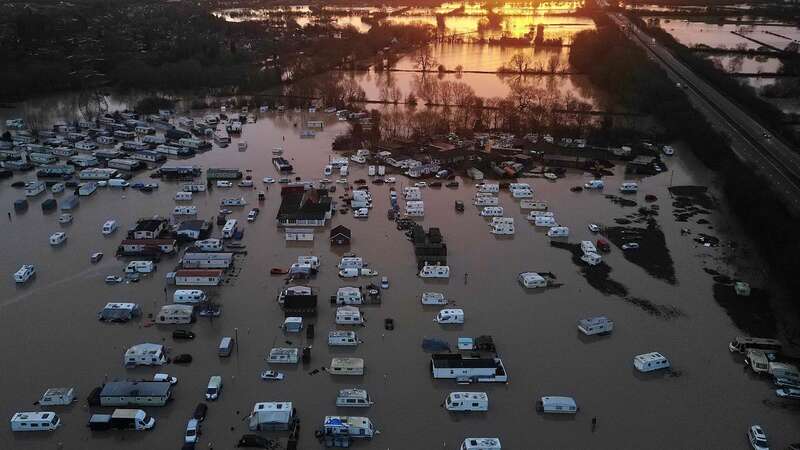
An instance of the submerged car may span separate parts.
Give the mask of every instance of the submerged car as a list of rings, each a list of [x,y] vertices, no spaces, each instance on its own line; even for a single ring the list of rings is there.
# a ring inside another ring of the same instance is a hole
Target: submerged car
[[[172,335],[173,339],[193,339],[195,338],[195,334],[188,330],[184,330],[181,329],[173,331]]]
[[[193,414],[193,418],[201,422],[204,421],[206,416],[208,407],[206,403],[200,402],[196,407]]]
[[[629,243],[625,243],[621,245],[622,250],[632,250],[639,249],[639,244],[635,242],[631,242]]]
[[[588,224],[588,226],[589,231],[596,233],[600,231],[600,226],[594,223],[592,223]]]
[[[785,398],[800,400],[800,389],[796,388],[782,388],[776,390],[776,394],[778,397]]]
[[[286,377],[283,373],[271,370],[266,370],[268,371],[265,371],[260,374],[260,378],[263,380],[270,381],[278,381],[282,380]]]
[[[185,443],[197,443],[199,436],[199,421],[193,418],[188,421],[186,428],[185,435]]]
[[[123,277],[119,276],[110,275],[105,278],[105,283],[110,284],[117,284],[123,282]]]
[[[766,433],[763,430],[760,425],[753,425],[748,429],[747,436],[751,446],[755,450],[769,450],[769,445]]]
[[[253,434],[244,434],[237,443],[236,447],[241,448],[262,448],[267,449],[272,447],[273,443],[269,440],[261,436]]]

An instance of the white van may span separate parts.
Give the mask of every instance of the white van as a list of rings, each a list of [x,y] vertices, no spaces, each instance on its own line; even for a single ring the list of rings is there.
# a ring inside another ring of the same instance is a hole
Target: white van
[[[669,360],[664,356],[657,352],[648,353],[634,356],[634,367],[641,372],[649,372],[657,370],[669,368],[670,364]]]
[[[173,295],[173,303],[178,304],[195,304],[207,301],[208,297],[204,291],[197,289],[191,290],[176,290]]]
[[[342,257],[338,265],[338,269],[347,269],[351,268],[360,269],[364,267],[363,259],[360,257]]]
[[[545,396],[536,401],[536,410],[543,413],[570,414],[577,414],[578,407],[574,399],[570,397],[558,396]]]
[[[488,394],[484,392],[450,392],[445,400],[445,406],[448,411],[467,412],[471,412],[476,411],[480,412],[484,411],[488,411]]]
[[[498,197],[490,196],[476,197],[473,202],[474,205],[479,206],[495,206],[499,205],[499,201]]]
[[[488,206],[490,207],[485,207],[480,211],[480,216],[487,217],[499,217],[503,216],[504,212],[503,208],[499,206]]]
[[[362,315],[357,307],[349,306],[344,306],[337,308],[336,312],[335,323],[341,325],[361,325],[365,322]]]
[[[10,420],[11,430],[15,432],[36,431],[52,431],[59,427],[61,423],[59,416],[53,412],[16,412]]]
[[[331,330],[328,335],[328,346],[357,346],[359,342],[356,332],[352,331],[336,330]]]
[[[419,272],[419,276],[423,278],[449,278],[450,270],[449,266],[437,265],[429,265],[425,264]]]
[[[552,238],[557,237],[565,237],[569,236],[569,229],[568,227],[558,226],[554,226],[556,227],[552,227],[548,230],[547,235],[548,236]]]
[[[237,219],[230,219],[226,221],[226,222],[222,230],[222,235],[223,239],[228,239],[232,238],[237,229]]]
[[[108,180],[108,186],[111,187],[122,188],[126,188],[130,186],[129,182],[123,179],[115,178],[113,178]]]
[[[156,268],[155,264],[151,261],[131,261],[125,268],[125,273],[149,273],[154,272]]]
[[[434,319],[434,321],[440,324],[464,324],[464,313],[463,309],[444,309],[439,311],[437,315]]]
[[[600,190],[604,188],[604,181],[602,180],[594,179],[584,184],[584,188],[587,189],[596,190]]]
[[[638,184],[635,182],[623,182],[620,186],[620,192],[625,193],[636,193],[638,190]]]

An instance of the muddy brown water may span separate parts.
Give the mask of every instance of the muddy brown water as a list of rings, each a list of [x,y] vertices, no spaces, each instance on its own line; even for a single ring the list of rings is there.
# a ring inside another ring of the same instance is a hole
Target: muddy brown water
[[[700,247],[679,229],[695,225],[674,222],[668,187],[671,176],[677,184],[706,184],[710,177],[693,158],[680,154],[666,162],[675,173],[643,178],[639,194],[625,197],[643,204],[645,194],[656,194],[662,214],[656,217],[675,266],[675,285],[654,278],[624,258],[616,246],[604,258],[614,280],[624,286],[630,299],[606,295],[589,285],[567,251],[551,246],[543,230],[532,227],[507,191],[500,194],[501,204],[518,224],[514,238],[494,238],[471,202],[474,182],[462,178],[459,189],[424,189],[425,227],[439,226],[449,247],[450,280],[425,281],[417,277],[412,246],[387,218],[389,185],[369,185],[376,204],[367,221],[337,214],[331,224],[351,227],[354,241],[348,249],[330,249],[327,227],[318,231],[313,243],[286,244],[274,221],[279,203],[279,185],[270,186],[265,203],[258,205],[256,198],[263,176],[277,176],[270,160],[272,147],[283,146],[300,177],[321,177],[332,139],[346,127],[325,115],[328,126],[313,139],[299,139],[298,116],[271,116],[244,128],[249,150],[216,149],[183,162],[209,167],[251,168],[256,189],[219,189],[194,195],[201,217],[213,217],[221,198],[244,195],[249,204],[232,214],[244,225],[248,255],[239,258],[237,277],[215,291],[224,314],[212,322],[202,318],[190,327],[198,336],[192,341],[173,341],[169,333],[177,326],[143,327],[144,321],[113,325],[97,322],[96,313],[108,301],[135,301],[151,314],[165,303],[164,276],[178,258],[162,259],[155,274],[136,284],[105,285],[104,276],[121,273],[123,262],[112,256],[125,230],[138,218],[171,212],[178,183],[165,182],[152,194],[101,188],[93,197],[83,198],[71,225],[61,227],[55,214],[42,214],[40,204],[50,193],[34,199],[27,212],[0,219],[0,272],[6,274],[0,285],[0,417],[10,418],[13,412],[40,409],[33,404],[48,387],[75,386],[80,399],[74,406],[47,408],[59,412],[65,425],[53,433],[12,433],[7,425],[0,427],[0,449],[176,449],[181,447],[184,427],[212,375],[224,376],[221,399],[211,402],[198,447],[231,448],[241,434],[248,432],[245,417],[257,401],[293,401],[302,421],[300,449],[320,448],[313,434],[325,415],[367,415],[382,433],[353,447],[381,449],[454,449],[467,436],[499,436],[505,449],[558,448],[747,448],[745,430],[752,423],[763,424],[777,449],[800,439],[799,412],[776,398],[772,384],[743,370],[740,356],[728,353],[727,342],[741,332],[713,298],[713,280],[704,267],[731,274],[734,270],[719,262],[722,249]],[[313,284],[321,294],[310,365],[270,366],[287,374],[283,382],[261,382],[265,352],[289,339],[296,346],[306,345],[305,334],[285,336],[279,328],[284,316],[274,300],[284,278],[268,275],[271,267],[289,265],[298,255],[320,255],[323,265]],[[147,409],[158,421],[150,432],[88,432],[85,396],[106,378],[145,378],[163,370],[179,377],[173,400],[165,407]],[[354,349],[327,348],[326,332],[334,327],[333,307],[325,300],[345,283],[336,276],[335,261],[346,250],[358,253],[391,282],[381,306],[365,306],[367,326],[356,330],[365,342]],[[458,336],[493,335],[510,377],[510,383],[463,386],[430,378],[429,355],[420,347],[423,337],[442,338],[454,347]],[[570,193],[569,187],[586,182],[585,174],[570,172],[556,183],[530,178],[538,199],[549,201],[559,222],[572,228],[568,243],[594,237],[585,226],[590,222],[608,224],[632,212],[593,192]],[[192,364],[127,370],[121,364],[125,347],[142,342],[163,342],[173,354],[193,354]],[[420,305],[422,291],[441,291],[467,312],[464,326],[440,326],[432,321],[438,308]],[[448,391],[479,390],[490,393],[488,413],[455,415],[440,406]],[[541,395],[568,395],[576,398],[581,410],[575,417],[543,417],[534,411],[534,401]],[[679,376],[638,374],[632,367],[632,356],[651,351],[666,353]],[[365,376],[336,378],[324,372],[309,375],[339,354],[366,358]],[[367,410],[337,409],[333,403],[338,389],[353,386],[366,387],[377,403]],[[616,326],[610,337],[586,339],[576,329],[577,319],[602,314],[614,319]],[[540,291],[524,291],[516,281],[518,271],[551,271],[564,286]],[[0,204],[8,207],[24,194],[10,183],[35,176],[31,172],[0,182]],[[35,263],[39,275],[25,286],[15,286],[11,275],[23,263]],[[239,345],[231,358],[217,357],[217,342],[238,328]],[[678,309],[684,315],[666,320],[637,305],[638,299]],[[69,239],[61,248],[49,247],[48,235],[65,229]],[[120,222],[120,230],[108,238],[99,229],[110,217]],[[606,192],[614,195],[623,175],[606,178]],[[250,206],[261,206],[261,214],[252,225],[244,220]],[[366,178],[366,167],[353,165],[349,179]],[[89,264],[89,254],[102,250],[106,256],[98,265]],[[720,210],[705,216],[713,222],[730,221]],[[455,213],[454,200],[467,202],[466,213]],[[383,330],[386,316],[395,319],[394,331]],[[397,189],[410,181],[399,175]],[[597,430],[591,431],[591,418],[597,417]],[[136,180],[149,180],[144,172]]]

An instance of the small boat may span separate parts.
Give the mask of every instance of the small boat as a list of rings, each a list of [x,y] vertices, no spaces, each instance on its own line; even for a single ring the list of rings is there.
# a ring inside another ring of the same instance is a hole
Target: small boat
[[[51,246],[56,246],[61,244],[66,241],[67,236],[65,232],[57,232],[52,234],[49,238],[49,242]]]
[[[289,272],[288,269],[278,268],[273,268],[270,270],[270,274],[273,275],[283,275],[288,273]]]
[[[261,373],[260,376],[262,380],[271,381],[278,381],[282,380],[286,377],[283,373],[271,370],[268,370]]]
[[[56,209],[57,205],[57,204],[56,200],[51,198],[52,199],[47,199],[42,202],[41,207],[43,211],[50,211]]]
[[[65,188],[65,187],[64,183],[55,183],[51,188],[51,192],[55,194],[56,193],[60,193],[64,192]]]
[[[59,223],[64,224],[72,223],[73,217],[71,214],[68,213],[64,213],[59,216],[58,221]]]

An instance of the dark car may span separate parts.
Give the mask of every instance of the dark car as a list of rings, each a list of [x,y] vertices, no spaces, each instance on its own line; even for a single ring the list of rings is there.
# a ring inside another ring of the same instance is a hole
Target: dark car
[[[177,356],[173,359],[173,363],[186,364],[191,363],[192,361],[192,356],[189,354],[181,354]]]
[[[391,318],[386,318],[384,321],[384,325],[386,330],[393,330],[394,328],[394,320]]]
[[[252,434],[244,434],[237,443],[237,447],[258,448],[263,448],[267,449],[272,447],[273,445],[271,441],[258,435]]]
[[[184,443],[181,448],[181,450],[195,450],[196,448],[196,447],[195,443],[191,442],[192,443]]]
[[[172,335],[173,339],[193,339],[195,338],[195,334],[188,330],[184,330],[181,329],[173,331]]]
[[[200,402],[196,407],[193,414],[193,418],[201,422],[205,419],[208,407],[207,407],[206,403]]]

